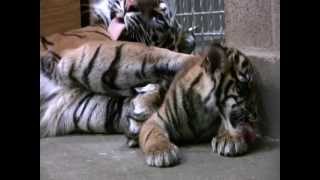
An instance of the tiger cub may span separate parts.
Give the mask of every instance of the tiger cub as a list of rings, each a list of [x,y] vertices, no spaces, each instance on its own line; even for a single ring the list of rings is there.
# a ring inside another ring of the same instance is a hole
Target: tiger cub
[[[163,103],[158,110],[154,112],[142,126],[139,136],[139,144],[145,155],[146,163],[151,166],[162,167],[175,165],[179,163],[180,157],[179,148],[173,143],[195,143],[212,140],[212,151],[224,156],[234,156],[242,154],[248,150],[248,146],[256,139],[256,132],[257,109],[254,79],[254,71],[253,66],[248,58],[238,50],[233,48],[229,48],[217,43],[213,43],[208,53],[207,57],[200,61],[196,61],[186,66],[177,74],[165,96]]]

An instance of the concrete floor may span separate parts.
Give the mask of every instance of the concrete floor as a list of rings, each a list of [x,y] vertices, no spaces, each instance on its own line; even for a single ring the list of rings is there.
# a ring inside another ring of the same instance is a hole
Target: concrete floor
[[[124,137],[120,135],[110,135],[104,136],[99,135],[95,136],[69,136],[52,138],[40,139],[40,146],[41,150],[40,157],[40,180],[130,180],[212,180],[276,180],[280,179],[280,142],[273,142],[264,140],[259,141],[253,151],[243,157],[233,158],[222,157],[212,153],[210,144],[194,145],[180,148],[184,158],[179,166],[168,168],[156,168],[148,167],[144,162],[142,152],[138,149],[131,149],[126,147]]]

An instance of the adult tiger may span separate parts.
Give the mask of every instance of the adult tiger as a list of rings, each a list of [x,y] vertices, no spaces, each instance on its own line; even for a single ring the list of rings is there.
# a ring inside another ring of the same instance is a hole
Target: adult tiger
[[[131,118],[130,123],[126,122],[126,127],[130,127],[130,131],[125,131],[128,136],[134,132],[135,136],[139,129],[137,120],[145,120],[148,109],[138,114],[135,107],[139,107],[145,102],[140,99],[153,99],[153,94],[158,98],[157,92],[161,91],[159,85],[149,86],[155,90],[144,90],[140,91],[132,87],[124,90],[120,90],[112,84],[107,91],[109,97],[103,97],[99,95],[99,90],[95,89],[91,89],[80,83],[76,84],[72,76],[63,76],[61,72],[58,80],[56,75],[52,76],[56,70],[56,66],[59,59],[66,59],[72,50],[74,54],[80,53],[87,57],[81,57],[84,59],[90,56],[90,50],[95,50],[98,55],[98,49],[91,48],[84,50],[84,48],[90,46],[87,42],[104,41],[112,47],[116,46],[117,42],[111,41],[112,37],[112,28],[107,29],[111,24],[113,19],[120,18],[126,19],[126,29],[121,35],[120,39],[131,41],[141,41],[150,46],[150,41],[145,41],[140,38],[136,39],[127,36],[129,31],[133,34],[140,33],[148,33],[139,36],[146,37],[152,34],[153,38],[151,45],[161,46],[168,49],[172,49],[183,52],[191,52],[194,47],[194,41],[186,36],[174,18],[174,14],[168,3],[169,1],[156,1],[152,5],[154,9],[148,10],[150,17],[144,18],[145,9],[150,7],[150,1],[146,1],[138,0],[130,5],[125,5],[125,1],[109,0],[107,1],[100,1],[105,4],[94,3],[94,10],[96,11],[103,7],[103,11],[99,11],[99,17],[109,17],[108,21],[104,21],[92,26],[66,32],[54,34],[47,37],[40,37],[40,78],[41,82],[40,107],[41,137],[70,133],[75,130],[70,123],[59,125],[58,121],[64,123],[61,116],[68,111],[76,110],[76,104],[88,103],[91,98],[97,104],[103,105],[108,102],[112,102],[116,105],[112,105],[106,104],[112,109],[107,111],[121,110],[122,104],[124,109],[131,108],[133,112],[129,113]],[[122,97],[132,97],[133,93],[137,97],[131,102],[130,100],[124,101]],[[166,70],[163,66],[153,69],[159,73]],[[56,107],[60,100],[69,105]],[[172,77],[176,70],[178,69],[167,69]],[[132,24],[131,21],[140,22],[143,25]],[[110,99],[110,95],[121,96],[114,99]],[[155,38],[166,42],[167,44],[155,40]],[[82,82],[90,83],[89,78]],[[119,107],[111,107],[118,105],[115,102],[120,102]],[[75,113],[72,118],[77,120]],[[166,28],[167,32],[160,32]],[[101,99],[104,103],[98,103]],[[137,142],[129,142],[132,145]],[[120,11],[124,14],[115,13]],[[157,12],[156,16],[151,13]],[[114,70],[110,70],[112,75]],[[90,117],[95,114],[90,113]],[[91,128],[87,126],[87,131]],[[105,131],[100,129],[98,132]],[[105,53],[109,55],[110,51]],[[84,67],[89,64],[83,64]],[[85,62],[81,59],[81,63]],[[57,126],[65,126],[60,128]],[[125,9],[128,12],[124,13]],[[173,31],[177,33],[170,33]],[[80,57],[73,57],[76,59]],[[140,75],[147,75],[143,73]],[[103,12],[105,16],[102,16]],[[123,132],[124,130],[118,130]]]
[[[185,53],[191,53],[195,47],[195,38],[192,32],[194,30],[183,30],[176,18],[176,9],[175,0],[99,0],[91,4],[92,13],[94,16],[93,24],[99,24],[104,26],[104,28],[108,30],[112,39],[117,40],[135,42],[141,42],[150,45]]]
[[[179,152],[178,148],[174,143],[193,143],[212,140],[212,145],[213,151],[225,156],[235,156],[246,152],[249,144],[255,140],[256,136],[257,106],[254,79],[254,69],[248,58],[238,50],[226,47],[215,42],[211,47],[207,57],[200,61],[196,61],[183,68],[176,76],[165,96],[165,98],[160,108],[150,116],[150,117],[142,126],[139,136],[139,144],[145,154],[147,165],[160,167],[173,165],[179,162]]]
[[[161,85],[169,85],[175,73],[187,64],[193,61],[198,61],[200,57],[175,52],[165,49],[154,47],[150,47],[140,43],[134,43],[118,41],[94,40],[92,34],[89,42],[80,38],[71,42],[58,34],[47,38],[41,37],[40,42],[40,137],[53,136],[67,134],[77,131],[99,133],[119,133],[124,132],[129,136],[132,131],[137,133],[137,128],[127,120],[128,116],[133,117],[137,110],[131,107],[133,105],[137,107],[137,101],[132,101],[133,99],[146,99],[150,98],[150,94],[154,94],[152,90],[140,88],[151,83],[155,83]],[[94,32],[95,36],[104,36],[99,33]],[[145,101],[139,100],[138,103],[143,104]],[[73,34],[68,38],[72,38],[77,34]],[[153,91],[157,93],[159,89]],[[89,31],[84,33],[93,33]],[[69,46],[65,41],[70,43]],[[149,103],[146,107],[150,107]]]

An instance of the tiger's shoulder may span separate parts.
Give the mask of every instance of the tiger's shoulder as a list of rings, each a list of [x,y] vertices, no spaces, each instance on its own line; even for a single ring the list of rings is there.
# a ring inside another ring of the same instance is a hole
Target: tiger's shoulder
[[[65,50],[74,49],[75,49],[89,42],[101,41],[108,42],[112,43],[112,41],[106,29],[106,28],[101,25],[95,25],[93,26],[89,26],[64,32],[60,33],[57,33],[46,36],[40,36],[40,54],[47,51],[53,52],[57,54],[62,55]]]

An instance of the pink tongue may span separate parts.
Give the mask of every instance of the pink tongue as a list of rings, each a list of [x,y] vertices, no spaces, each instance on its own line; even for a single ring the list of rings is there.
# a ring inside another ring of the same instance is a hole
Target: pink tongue
[[[111,22],[108,28],[108,31],[112,40],[118,40],[118,39],[122,32],[125,28],[125,27],[124,23],[121,22],[119,18],[114,18]]]

